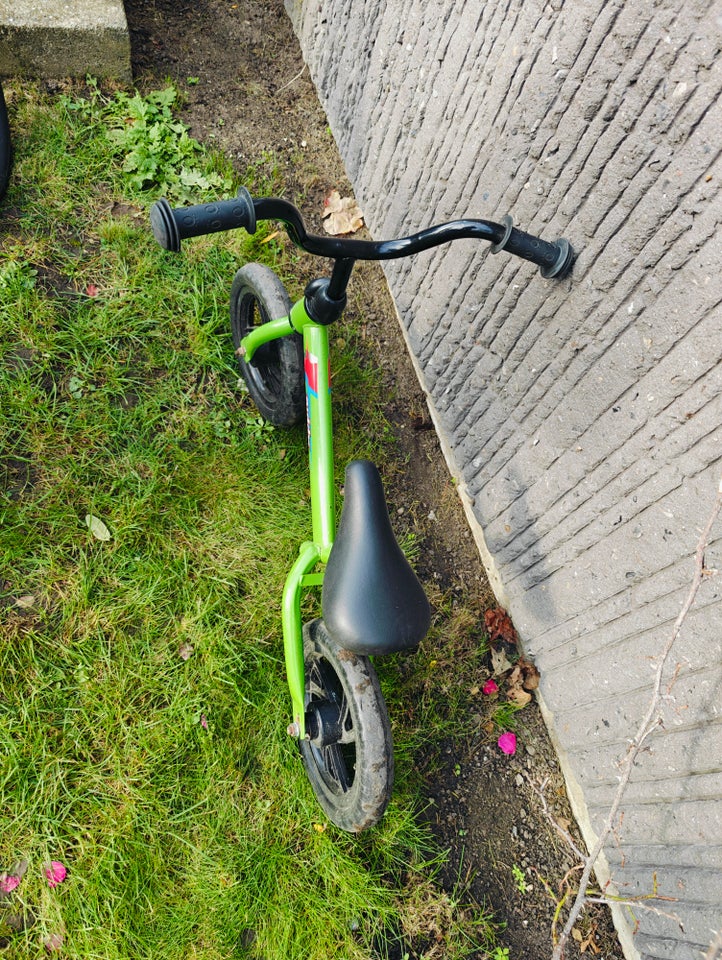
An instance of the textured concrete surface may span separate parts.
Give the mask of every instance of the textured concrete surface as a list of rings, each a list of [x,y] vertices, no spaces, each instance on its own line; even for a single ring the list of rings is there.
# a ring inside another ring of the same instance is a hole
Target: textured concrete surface
[[[131,77],[129,36],[122,0],[4,0],[0,0],[0,75],[29,76],[51,78],[90,75],[126,79]]]
[[[286,2],[370,229],[380,239],[460,216],[513,217],[518,226],[550,239],[565,235],[579,252],[573,278],[560,283],[542,280],[535,268],[467,241],[387,266],[387,275],[429,405],[495,589],[540,669],[543,707],[565,769],[575,810],[590,844],[601,827],[617,784],[618,764],[649,700],[655,658],[671,631],[691,579],[696,539],[713,503],[722,470],[722,242],[720,238],[722,162],[722,4],[692,0],[631,4],[616,0],[509,0],[502,4],[456,4],[451,0],[366,0],[355,4]],[[636,767],[600,875],[612,876],[622,896],[662,894],[661,916],[638,908],[636,933],[624,908],[616,916],[628,956],[697,960],[722,922],[722,578],[709,576],[677,645],[667,675],[664,723]],[[722,569],[722,523],[717,523],[706,557],[706,567]]]

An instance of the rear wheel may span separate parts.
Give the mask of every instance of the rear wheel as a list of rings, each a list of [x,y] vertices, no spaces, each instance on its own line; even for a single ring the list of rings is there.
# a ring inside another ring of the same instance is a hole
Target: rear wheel
[[[305,415],[305,401],[302,338],[297,333],[274,340],[258,349],[249,364],[237,354],[240,371],[248,387],[250,395],[264,419],[277,426],[290,426],[300,422]],[[234,347],[237,351],[244,336],[259,325],[289,315],[291,302],[281,280],[268,268],[256,263],[246,265],[236,273],[231,292],[231,325]]]
[[[4,196],[8,183],[11,161],[11,146],[10,133],[7,110],[1,83],[0,84],[0,199]]]
[[[332,822],[347,832],[357,833],[377,823],[383,814],[390,799],[394,773],[392,740],[387,711],[376,673],[368,658],[339,648],[320,619],[304,625],[304,654],[306,678],[306,739],[299,743],[307,774],[320,804]]]

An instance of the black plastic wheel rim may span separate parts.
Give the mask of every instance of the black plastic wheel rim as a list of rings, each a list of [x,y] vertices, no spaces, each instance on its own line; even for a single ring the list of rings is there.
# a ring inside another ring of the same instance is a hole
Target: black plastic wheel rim
[[[252,381],[254,386],[270,402],[277,397],[282,387],[283,380],[280,356],[280,341],[275,340],[257,349],[252,362],[245,362],[245,373]],[[249,293],[243,299],[240,305],[239,315],[240,319],[239,342],[252,330],[271,319],[258,299]]]
[[[349,703],[340,679],[330,663],[324,658],[316,658],[308,670],[308,683],[309,695],[306,712],[312,712],[315,705],[320,705],[326,702],[332,704],[339,714],[340,737],[338,741],[322,745],[309,740],[311,756],[317,770],[327,789],[334,794],[346,793],[353,786],[356,766],[356,738]]]

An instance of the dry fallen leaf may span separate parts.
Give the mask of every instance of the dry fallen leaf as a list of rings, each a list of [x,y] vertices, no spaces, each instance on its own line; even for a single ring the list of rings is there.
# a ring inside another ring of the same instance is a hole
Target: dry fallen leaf
[[[532,695],[521,687],[517,686],[509,689],[507,697],[508,701],[520,708],[525,706],[532,700]]]
[[[43,940],[43,943],[46,949],[50,952],[62,951],[65,940],[64,931],[57,931],[48,934]]]
[[[537,689],[539,685],[540,675],[535,665],[521,656],[517,664],[522,673],[522,685],[525,690],[530,691]]]
[[[15,599],[15,606],[21,609],[27,610],[33,607],[35,603],[36,599],[34,595],[24,595]]]
[[[532,700],[532,695],[529,691],[535,689],[539,682],[539,675],[534,665],[522,657],[515,665],[508,679],[508,700],[520,707],[527,705]]]
[[[324,202],[324,210],[322,214],[324,230],[333,237],[355,232],[363,226],[363,215],[354,199],[347,197],[341,198],[338,191],[334,190]]]
[[[499,676],[505,673],[513,667],[503,650],[496,650],[492,649],[490,653],[492,666],[492,671],[495,676]]]
[[[501,640],[510,644],[515,645],[517,641],[516,632],[508,613],[501,608],[497,607],[485,611],[484,618],[486,628],[491,642]]]

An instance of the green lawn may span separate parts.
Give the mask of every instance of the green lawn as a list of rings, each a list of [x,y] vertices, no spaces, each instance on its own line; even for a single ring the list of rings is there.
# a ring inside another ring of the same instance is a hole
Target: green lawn
[[[0,902],[0,933],[9,945],[2,956],[45,957],[47,937],[63,938],[62,955],[73,958],[322,960],[382,957],[388,931],[423,929],[424,912],[447,916],[440,957],[460,957],[491,934],[433,883],[433,844],[415,819],[422,800],[411,766],[422,734],[404,721],[404,691],[393,663],[382,669],[398,745],[398,786],[381,826],[357,838],[328,826],[305,779],[295,744],[284,733],[290,715],[280,637],[279,601],[283,580],[309,524],[304,430],[274,431],[262,424],[237,380],[227,322],[227,297],[234,270],[248,259],[266,259],[288,279],[294,258],[261,229],[252,239],[237,233],[190,242],[179,257],[160,251],[149,230],[147,208],[161,193],[183,203],[231,194],[236,185],[230,167],[195,144],[172,116],[173,90],[144,99],[122,93],[106,100],[92,87],[83,96],[49,95],[15,85],[9,98],[16,153],[12,184],[0,215],[0,871],[23,873],[21,883]],[[381,458],[393,454],[380,409],[378,379],[354,359],[354,331],[347,329],[334,383],[339,400],[338,463],[358,454]],[[64,863],[68,878],[52,889],[42,871],[50,860]],[[435,705],[423,698],[424,738],[433,736]]]

